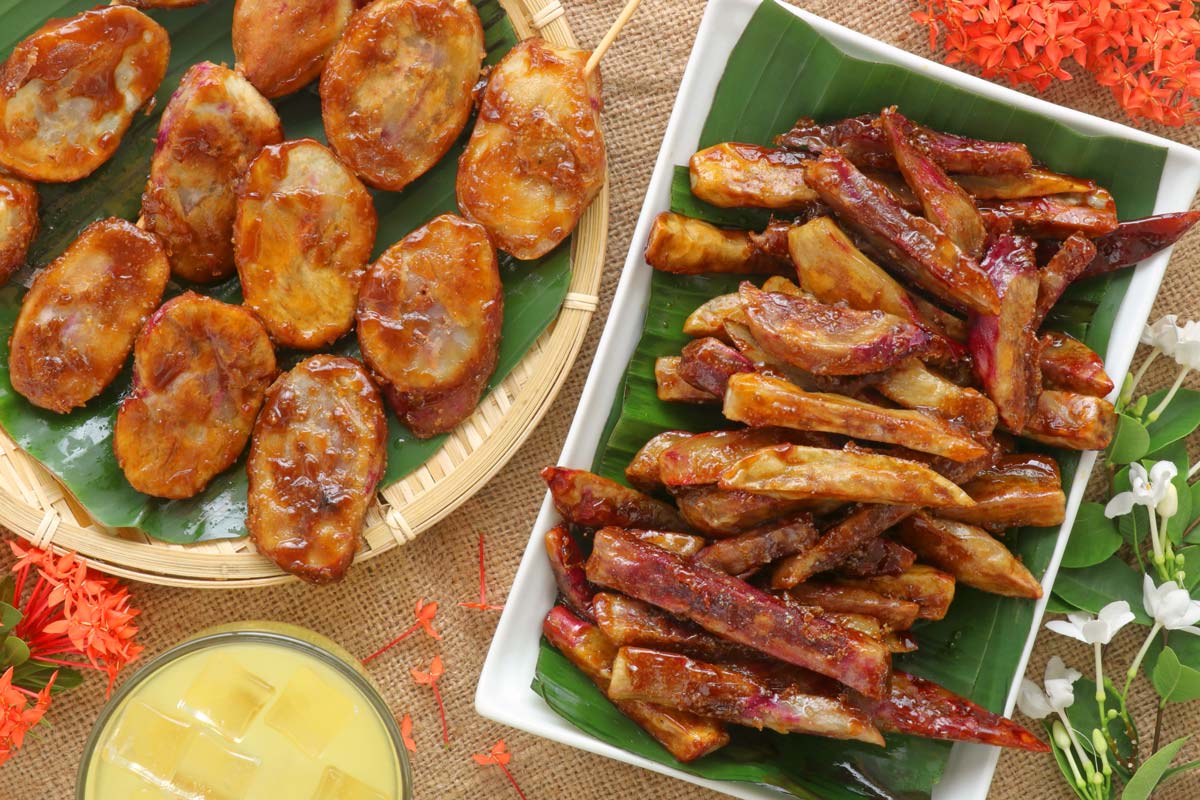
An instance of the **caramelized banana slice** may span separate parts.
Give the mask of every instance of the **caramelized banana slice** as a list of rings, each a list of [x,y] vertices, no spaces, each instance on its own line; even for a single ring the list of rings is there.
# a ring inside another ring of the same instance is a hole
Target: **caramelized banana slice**
[[[265,329],[249,310],[187,291],[163,305],[146,324],[135,342],[133,388],[117,410],[113,451],[127,479],[136,490],[158,497],[177,499],[191,497],[203,490],[210,480],[235,463],[249,439],[266,390],[276,373],[275,354]]]
[[[232,43],[237,62],[236,68],[267,98],[276,98],[298,90],[318,77],[331,51],[346,27],[356,7],[354,0],[237,0],[232,21]]]
[[[235,184],[262,147],[282,141],[282,126],[274,109],[245,78],[224,67],[203,61],[189,69],[163,113],[147,185],[141,202],[146,228],[163,238],[175,276],[201,284],[226,278],[234,271],[233,230],[236,213]]]
[[[0,168],[37,182],[71,182],[91,174],[114,154],[135,112],[153,96],[165,74],[171,48],[164,28],[136,9],[119,5],[88,10],[68,19],[52,19],[20,43],[0,68]]]
[[[499,248],[524,261],[543,256],[568,237],[605,181],[606,157],[600,118],[603,102],[598,68],[586,77],[582,72],[589,56],[586,51],[556,47],[535,36],[516,45],[491,72],[471,138],[460,160],[456,187],[458,204],[464,215],[485,225]]]
[[[472,412],[496,366],[503,313],[503,295],[495,252],[483,226],[447,213],[434,219],[388,249],[371,268],[358,296],[357,333],[364,360],[378,379],[390,406],[417,436],[424,438],[451,430]]]
[[[158,239],[123,220],[112,218],[91,223],[60,257],[40,272],[23,300],[10,343],[9,366],[12,387],[35,405],[61,414],[81,406],[102,392],[118,375],[142,325],[161,300],[171,270]]]
[[[352,329],[359,288],[375,241],[376,215],[370,194],[354,174],[326,148],[310,138],[265,147],[249,166],[239,187],[234,237],[234,253],[246,304],[257,315],[280,346],[312,350],[332,342]]]
[[[302,362],[271,384],[254,428],[247,470],[249,482],[247,528],[259,551],[284,570],[314,584],[330,583],[343,577],[359,545],[364,518],[385,467],[387,424],[381,398],[365,369],[354,359],[320,354]]]
[[[36,237],[40,226],[38,214],[39,197],[35,186],[19,178],[0,174],[0,285],[6,283],[17,270],[25,264],[28,249]]]
[[[469,0],[377,0],[354,14],[328,60],[319,83],[325,132],[333,149],[373,188],[400,191],[441,159],[465,127],[472,109],[473,93],[485,52],[483,27],[477,11]]]

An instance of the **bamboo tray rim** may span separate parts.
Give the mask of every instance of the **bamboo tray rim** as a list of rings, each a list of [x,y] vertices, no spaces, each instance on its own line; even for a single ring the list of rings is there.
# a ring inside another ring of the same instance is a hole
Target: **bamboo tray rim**
[[[605,259],[609,211],[608,177],[582,218],[569,244],[571,279],[558,315],[511,372],[450,435],[441,448],[414,472],[378,490],[364,526],[357,564],[408,543],[445,518],[481,489],[510,459],[538,425],[559,392],[582,347],[592,317],[599,304],[598,292]],[[123,578],[159,585],[212,589],[233,589],[275,585],[299,580],[256,552],[249,537],[176,545],[151,538],[136,529],[112,529],[94,523],[83,508],[45,467],[21,449],[0,429],[0,523],[37,548],[76,552],[97,570]],[[520,39],[536,34],[554,44],[577,47],[559,0],[499,0]]]

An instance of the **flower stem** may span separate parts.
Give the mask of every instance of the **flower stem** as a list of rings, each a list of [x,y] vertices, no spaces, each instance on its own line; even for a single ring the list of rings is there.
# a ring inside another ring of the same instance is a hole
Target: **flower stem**
[[[1161,577],[1164,575],[1165,567],[1165,555],[1163,545],[1160,537],[1157,516],[1153,508],[1148,508],[1147,511],[1153,551],[1153,562],[1159,574],[1161,581],[1166,579]]]
[[[1131,380],[1122,391],[1120,399],[1122,405],[1126,405],[1131,401],[1136,388],[1140,381],[1144,376],[1150,366],[1161,352],[1158,348],[1154,348],[1141,365]]]
[[[1171,401],[1181,386],[1184,380],[1191,370],[1190,367],[1185,366],[1180,371],[1175,381],[1166,395],[1154,410],[1149,413],[1146,418],[1147,422],[1151,423],[1157,420]]]
[[[1156,622],[1137,653],[1126,674],[1126,680],[1122,694],[1127,696],[1133,680],[1136,676],[1143,660],[1154,638],[1162,628],[1162,623]]]

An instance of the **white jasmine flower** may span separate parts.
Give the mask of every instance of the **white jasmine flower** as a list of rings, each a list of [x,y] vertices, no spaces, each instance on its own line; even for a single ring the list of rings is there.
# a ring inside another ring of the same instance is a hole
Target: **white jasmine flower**
[[[1168,581],[1156,587],[1150,575],[1144,575],[1143,600],[1146,612],[1155,620],[1155,626],[1171,630],[1182,630],[1200,636],[1200,628],[1195,627],[1196,622],[1200,622],[1200,601],[1192,600],[1188,592],[1174,581]]]
[[[1032,681],[1024,678],[1017,700],[1017,704],[1022,713],[1031,718],[1041,719],[1053,713],[1061,715],[1074,703],[1073,685],[1082,675],[1077,670],[1067,667],[1060,657],[1054,656],[1047,663],[1044,679],[1045,690]]]
[[[1111,519],[1131,512],[1136,505],[1142,505],[1153,511],[1167,498],[1171,481],[1177,474],[1178,470],[1174,463],[1167,461],[1159,461],[1147,472],[1141,464],[1136,462],[1130,465],[1129,476],[1131,487],[1129,491],[1119,493],[1112,498],[1105,507],[1105,515]]]
[[[1121,629],[1135,618],[1127,601],[1122,600],[1110,603],[1103,607],[1096,618],[1087,613],[1077,612],[1070,613],[1067,620],[1054,620],[1047,622],[1045,627],[1052,631],[1078,640],[1090,645],[1107,645]]]

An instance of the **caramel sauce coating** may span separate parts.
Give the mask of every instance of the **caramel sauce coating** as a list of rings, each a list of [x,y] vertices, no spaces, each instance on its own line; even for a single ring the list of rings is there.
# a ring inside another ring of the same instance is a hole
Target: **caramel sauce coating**
[[[232,23],[232,41],[238,69],[265,97],[274,98],[295,92],[318,77],[338,39],[342,34],[356,6],[354,0],[237,0]]]
[[[17,270],[25,264],[28,249],[36,237],[40,226],[38,214],[39,198],[36,187],[31,183],[17,177],[0,174],[0,285],[6,283]]]

